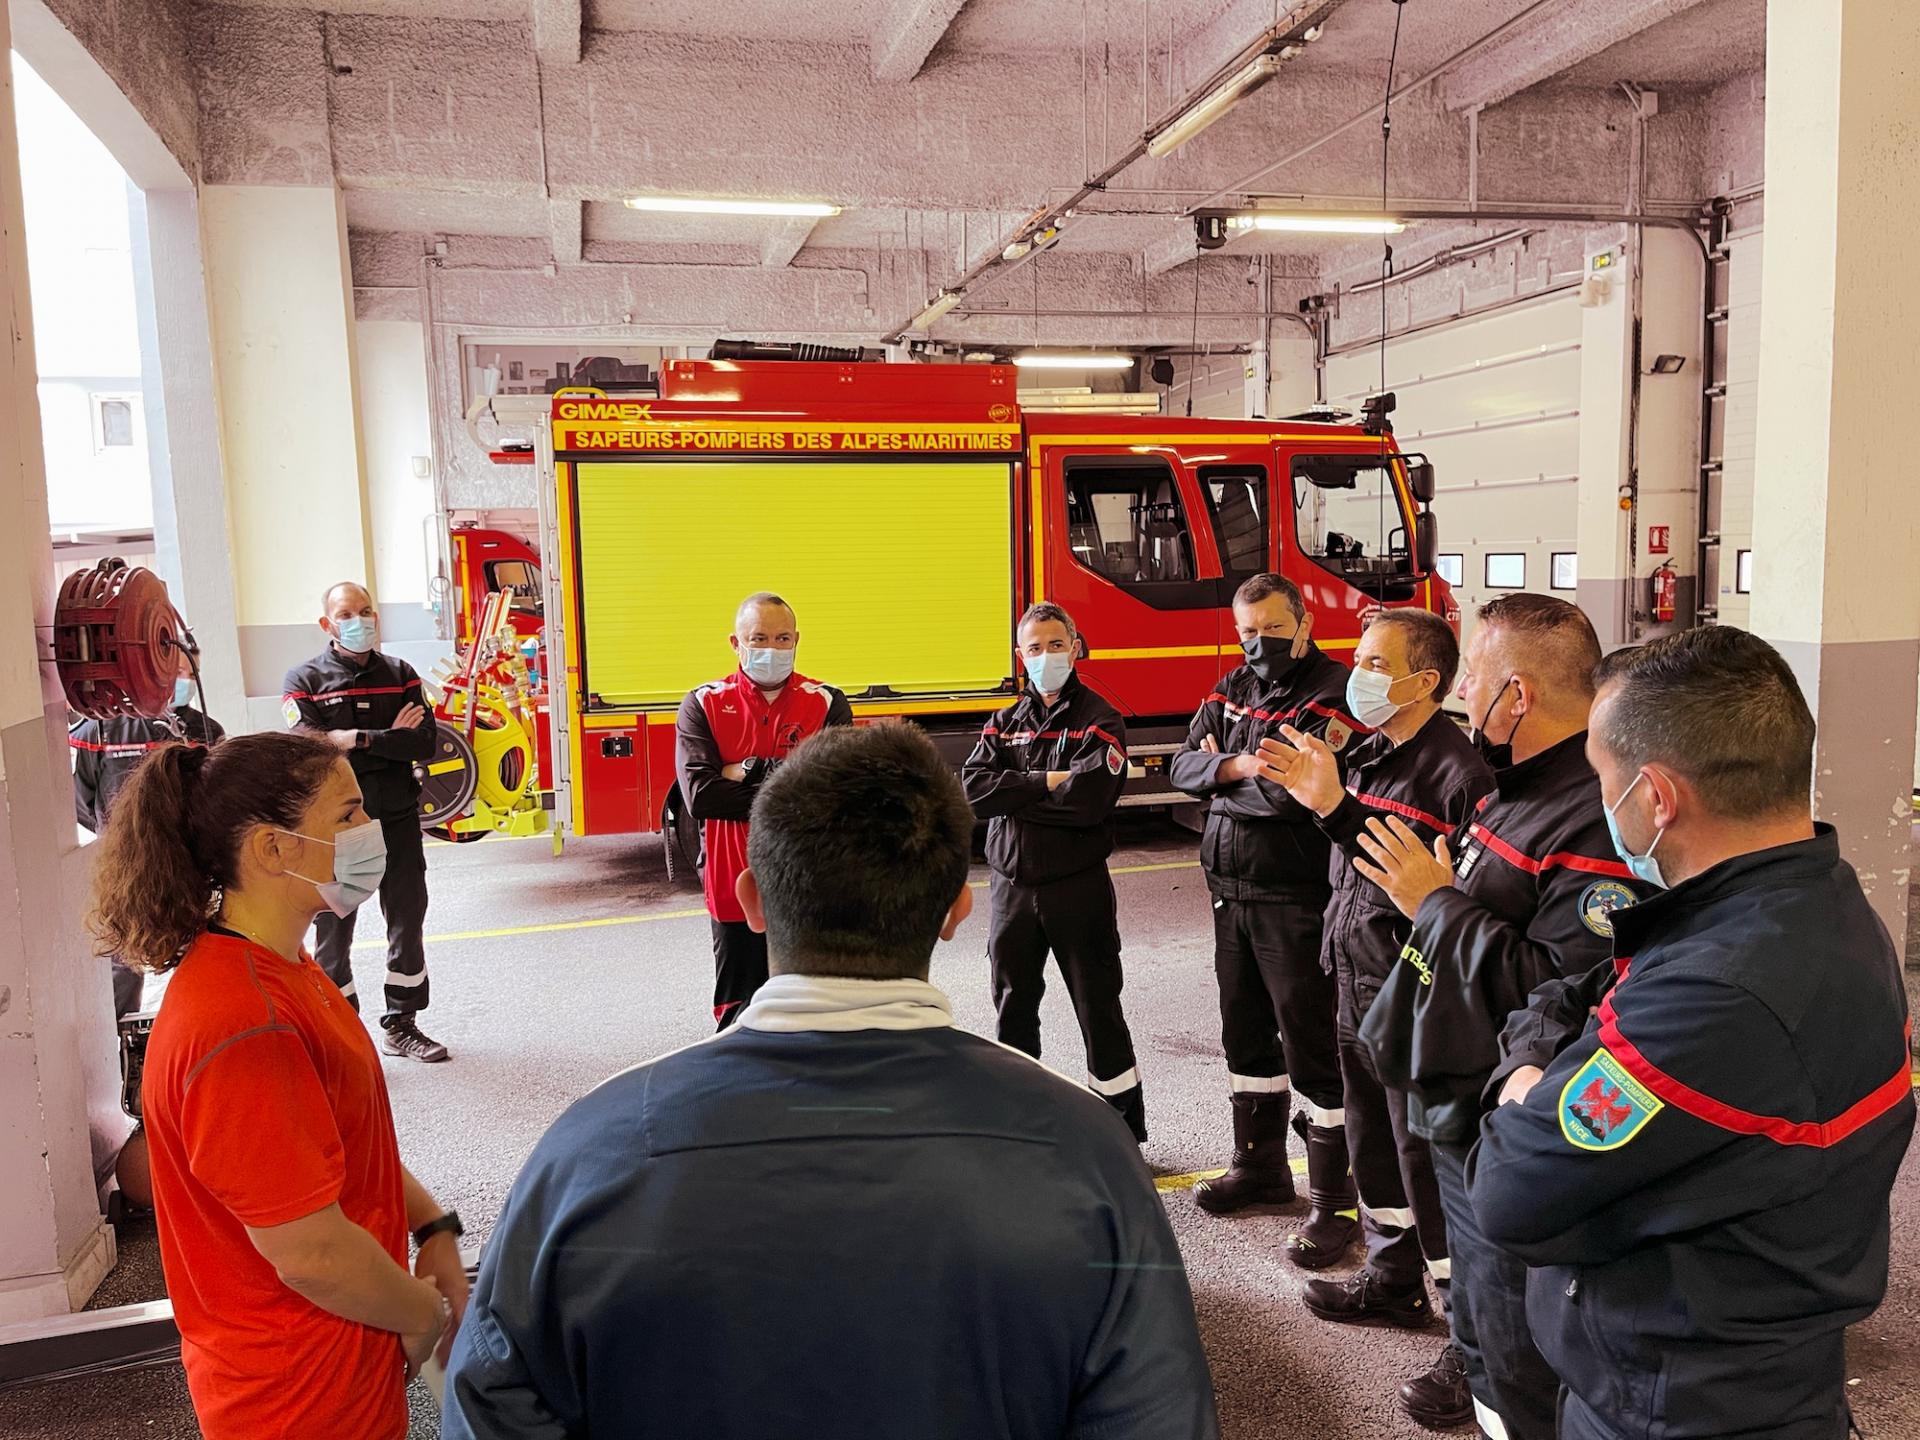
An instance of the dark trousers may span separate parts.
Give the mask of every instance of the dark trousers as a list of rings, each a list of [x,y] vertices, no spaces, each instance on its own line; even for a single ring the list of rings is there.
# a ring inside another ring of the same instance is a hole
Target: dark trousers
[[[1560,1381],[1534,1345],[1526,1314],[1527,1265],[1487,1240],[1474,1217],[1466,1185],[1466,1151],[1435,1144],[1431,1149],[1451,1249],[1452,1271],[1450,1323],[1453,1339],[1466,1357],[1469,1383],[1477,1405],[1498,1415],[1508,1440],[1555,1440]],[[1490,1429],[1483,1413],[1482,1429]]]
[[[116,1020],[138,1012],[145,979],[143,974],[114,959],[111,964],[114,1011]]]
[[[1297,1091],[1311,1107],[1307,1117],[1317,1125],[1338,1125],[1343,1089],[1335,1035],[1335,987],[1319,963],[1324,903],[1244,902],[1213,898],[1216,976],[1219,990],[1223,1045],[1232,1089],[1237,1093]]]
[[[410,1020],[428,1006],[430,996],[422,933],[428,904],[424,840],[415,814],[380,820],[387,851],[386,871],[379,889],[380,908],[386,922],[388,946],[383,1027]],[[341,918],[328,911],[315,918],[315,959],[358,1011],[359,1001],[353,977],[351,953],[358,911]]]
[[[712,943],[716,969],[713,1008],[716,1031],[725,1029],[737,1019],[739,1013],[768,978],[768,954],[765,934],[753,931],[745,921],[725,921],[711,920]]]
[[[1420,1286],[1423,1270],[1431,1271],[1444,1311],[1451,1305],[1447,1230],[1428,1142],[1408,1130],[1406,1092],[1383,1086],[1374,1071],[1371,1056],[1356,1038],[1358,1018],[1343,995],[1339,1038],[1347,1143],[1361,1207],[1369,1267],[1395,1288]]]
[[[1112,1103],[1139,1087],[1134,1047],[1120,1001],[1123,980],[1114,888],[1104,863],[1061,880],[1035,886],[1020,884],[997,873],[991,874],[989,953],[999,1041],[1037,1058],[1041,1055],[1040,1006],[1045,987],[1045,963],[1050,950],[1056,959],[1081,1027],[1091,1087]]]

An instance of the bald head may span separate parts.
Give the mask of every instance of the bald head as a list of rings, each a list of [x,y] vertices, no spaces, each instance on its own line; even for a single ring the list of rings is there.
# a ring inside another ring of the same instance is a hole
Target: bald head
[[[335,621],[363,614],[371,615],[373,611],[372,597],[365,587],[355,582],[343,581],[330,586],[324,593],[322,613],[326,620]]]

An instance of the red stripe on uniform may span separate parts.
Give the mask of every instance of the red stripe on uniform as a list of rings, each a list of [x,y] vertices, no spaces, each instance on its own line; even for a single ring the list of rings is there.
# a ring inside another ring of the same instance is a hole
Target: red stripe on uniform
[[[417,687],[419,682],[415,681],[399,687],[363,687],[320,693],[291,692],[282,696],[284,700],[310,700],[316,702],[355,697],[404,694]]]
[[[1565,852],[1556,852],[1538,860],[1528,857],[1478,823],[1470,826],[1470,836],[1486,845],[1488,849],[1524,872],[1538,875],[1555,867],[1623,879],[1632,879],[1632,872],[1622,863]]]
[[[1040,732],[1031,738],[1046,740],[1063,738],[1072,739],[1082,739],[1089,735],[1096,736],[1117,748],[1121,747],[1119,741],[1097,726],[1091,726],[1078,730]],[[1008,737],[1012,738],[1029,738],[1027,737]]]
[[[1328,708],[1310,700],[1304,705],[1304,709],[1331,720],[1337,720],[1345,724],[1355,733],[1364,735],[1372,733],[1371,729],[1361,724],[1353,718],[1336,709]]]
[[[1835,1118],[1824,1122],[1793,1122],[1777,1117],[1757,1115],[1712,1098],[1667,1075],[1644,1056],[1619,1030],[1611,993],[1602,1001],[1599,1037],[1603,1045],[1635,1079],[1667,1103],[1707,1123],[1736,1134],[1762,1136],[1783,1145],[1832,1148],[1912,1095],[1913,1086],[1907,1054],[1912,1028],[1911,1018],[1906,1023],[1901,1062],[1894,1076]]]
[[[1373,796],[1355,791],[1350,792],[1356,800],[1369,807],[1393,813],[1424,824],[1444,835],[1452,835],[1454,826],[1417,808],[1383,797]]]

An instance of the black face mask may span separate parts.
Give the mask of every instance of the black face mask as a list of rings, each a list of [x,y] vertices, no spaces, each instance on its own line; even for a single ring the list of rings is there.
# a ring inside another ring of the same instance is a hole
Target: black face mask
[[[1261,680],[1269,684],[1281,683],[1299,664],[1290,653],[1294,637],[1258,636],[1241,643],[1248,665]]]
[[[1488,706],[1482,717],[1480,724],[1472,733],[1472,742],[1491,768],[1499,770],[1513,766],[1513,740],[1521,720],[1517,720],[1506,742],[1497,743],[1491,742],[1485,728],[1493,709],[1500,701],[1514,682],[1511,676]]]

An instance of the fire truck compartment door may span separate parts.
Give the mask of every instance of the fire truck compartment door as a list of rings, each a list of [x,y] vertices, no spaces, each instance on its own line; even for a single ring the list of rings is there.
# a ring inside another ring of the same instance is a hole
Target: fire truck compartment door
[[[745,459],[737,461],[577,462],[574,468],[584,689],[614,706],[671,702],[733,668],[726,640],[738,602],[757,590],[778,593],[794,607],[801,636],[798,670],[856,696],[877,685],[908,696],[993,692],[1009,678],[1011,668],[1013,491],[1010,465],[1005,461],[952,463]]]

